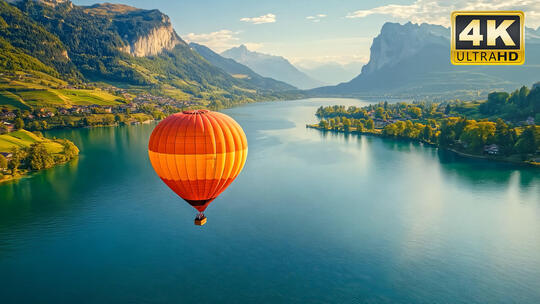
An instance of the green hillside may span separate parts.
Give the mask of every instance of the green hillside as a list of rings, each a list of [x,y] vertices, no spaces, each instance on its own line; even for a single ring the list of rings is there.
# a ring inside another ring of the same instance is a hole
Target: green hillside
[[[37,135],[31,132],[24,130],[20,130],[1,135],[0,136],[0,152],[11,152],[13,149],[28,148],[35,143],[43,143],[47,149],[51,153],[61,153],[64,147],[61,143],[51,140],[45,138]]]
[[[79,89],[66,87],[67,83],[59,79],[40,73],[31,74],[20,72],[9,75],[5,75],[0,78],[0,106],[12,110],[16,109],[29,110],[36,108],[57,107],[70,107],[74,105],[84,106],[85,105],[95,105],[110,106],[119,105],[125,103],[125,99],[100,89]]]
[[[284,93],[279,89],[270,89],[263,85],[235,78],[223,70],[211,64],[190,48],[173,30],[169,18],[158,10],[144,10],[124,5],[110,4],[98,4],[91,6],[78,6],[68,2],[49,5],[37,1],[23,0],[11,4],[0,0],[0,107],[9,110],[17,109],[30,110],[41,107],[68,107],[72,105],[98,105],[109,106],[124,103],[125,99],[105,92],[120,91],[134,95],[145,94],[167,97],[181,105],[208,106],[219,107],[254,101],[295,97],[298,93]],[[151,33],[158,29],[169,29],[173,42],[172,46],[155,55],[136,56],[127,52],[137,39],[151,37]],[[93,89],[96,87],[109,88],[105,90]]]
[[[105,82],[128,89],[139,90],[151,90],[155,93],[175,98],[182,95],[185,100],[201,100],[206,104],[218,99],[225,102],[233,103],[265,99],[280,98],[282,93],[236,79],[221,69],[212,65],[193,50],[173,32],[177,42],[175,47],[153,56],[136,57],[123,51],[140,37],[147,35],[154,29],[172,27],[169,18],[158,10],[143,10],[124,5],[108,4],[100,4],[87,7],[74,5],[70,2],[62,3],[53,7],[34,1],[21,1],[16,6],[34,22],[59,39],[67,51],[70,60],[87,81]]]
[[[26,16],[17,8],[1,0],[0,5],[0,47],[2,50],[0,57],[0,67],[10,70],[38,70],[57,77],[70,78],[78,78],[79,76],[75,67],[68,57],[66,49],[60,39]]]

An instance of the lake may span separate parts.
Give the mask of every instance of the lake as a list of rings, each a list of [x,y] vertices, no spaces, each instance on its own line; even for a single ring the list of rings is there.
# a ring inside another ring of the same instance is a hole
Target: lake
[[[223,111],[241,124],[248,138],[249,152],[245,168],[235,181],[207,210],[208,223],[201,228],[192,224],[196,211],[165,186],[151,168],[147,154],[147,142],[154,125],[52,131],[46,135],[70,138],[81,148],[81,155],[76,161],[0,186],[0,303],[441,303],[540,303],[540,170],[508,164],[468,159],[421,144],[373,137],[330,133],[306,128],[304,124],[316,122],[315,111],[321,105],[341,104],[362,106],[369,102],[351,99],[310,99],[296,101],[256,103]]]

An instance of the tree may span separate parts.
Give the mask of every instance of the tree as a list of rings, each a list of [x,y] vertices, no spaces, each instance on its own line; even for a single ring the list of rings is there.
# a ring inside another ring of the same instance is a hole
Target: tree
[[[114,119],[116,123],[120,124],[124,122],[124,119],[122,115],[118,114],[116,114]]]
[[[22,161],[25,159],[27,154],[24,150],[20,149],[13,148],[11,152],[12,152],[12,156],[10,161],[8,163],[8,169],[12,171],[11,172],[13,175],[21,165]]]
[[[343,123],[344,131],[349,132],[350,130],[351,123],[350,119],[349,119],[345,117],[343,119]]]
[[[366,121],[366,128],[369,130],[373,130],[374,128],[374,121],[371,119],[370,119]]]
[[[328,127],[328,122],[326,120],[322,119],[319,123],[320,124],[318,124],[320,128],[325,129],[329,128]]]
[[[420,118],[422,115],[422,110],[418,107],[410,107],[408,110],[408,111],[412,118]]]
[[[0,171],[3,171],[8,168],[8,162],[6,158],[2,155],[0,153]]]
[[[500,150],[502,154],[507,155],[511,154],[513,147],[515,143],[514,133],[510,131],[508,125],[499,117],[496,122],[495,143],[499,146],[499,150]]]
[[[536,152],[537,146],[536,148],[535,130],[535,126],[528,126],[522,133],[519,137],[515,146],[516,151],[519,153],[523,155]]]
[[[65,156],[69,159],[71,159],[79,154],[79,150],[75,144],[73,142],[66,140],[66,142],[64,144],[64,152]]]
[[[421,136],[424,141],[431,141],[431,139],[433,136],[433,130],[430,125],[426,125],[423,130],[422,132],[422,136]]]
[[[32,170],[39,170],[43,169],[50,168],[54,165],[54,159],[52,155],[47,150],[44,144],[39,142],[31,145],[29,152],[29,165]]]
[[[452,109],[450,104],[448,104],[445,109],[444,115],[445,114],[447,115],[450,114]]]
[[[382,107],[378,107],[377,109],[376,107],[375,113],[375,117],[381,119],[385,119],[386,117],[384,109]]]
[[[16,118],[15,121],[14,125],[17,130],[23,129],[24,127],[24,121],[20,118]]]
[[[35,120],[33,121],[31,121],[28,125],[28,129],[31,130],[41,130],[42,128],[39,122],[40,121]]]
[[[6,134],[8,132],[8,128],[7,127],[4,123],[0,122],[0,135],[2,134]]]
[[[364,132],[364,125],[359,119],[356,123],[356,128],[358,132]]]

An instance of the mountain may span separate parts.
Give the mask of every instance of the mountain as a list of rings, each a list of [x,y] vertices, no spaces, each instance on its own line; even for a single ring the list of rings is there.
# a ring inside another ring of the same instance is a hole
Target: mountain
[[[273,78],[263,77],[246,66],[235,61],[229,58],[225,58],[211,50],[211,49],[205,46],[193,42],[188,45],[205,59],[213,65],[222,69],[234,77],[248,82],[256,86],[270,90],[285,91],[292,90],[296,90],[296,88],[286,83],[272,79]]]
[[[28,18],[17,8],[3,1],[0,1],[0,67],[4,69],[18,70],[23,70],[30,69],[50,74],[57,77],[62,74],[77,78],[79,77],[75,66],[70,60],[66,49],[62,42],[55,36]]]
[[[349,81],[359,74],[363,64],[359,62],[355,62],[347,64],[342,64],[335,62],[329,62],[314,66],[307,66],[296,64],[299,68],[299,70],[303,72],[312,77],[315,77],[326,83],[331,84],[337,84],[343,82]]]
[[[538,31],[527,29],[526,42],[526,60],[523,66],[455,66],[450,63],[450,29],[441,26],[428,24],[414,24],[409,22],[405,24],[391,23],[384,24],[379,35],[373,40],[369,62],[363,67],[360,74],[349,82],[340,84],[336,86],[322,87],[309,91],[315,95],[372,95],[433,96],[476,97],[483,96],[494,90],[509,90],[522,85],[529,85],[539,80],[540,70],[540,41]]]
[[[171,97],[179,101],[186,101],[206,105],[217,100],[224,106],[257,100],[283,98],[278,84],[273,90],[253,82],[235,78],[221,68],[214,66],[189,47],[174,30],[169,17],[158,10],[145,10],[125,5],[105,3],[88,6],[78,6],[67,0],[18,0],[7,2],[0,0],[0,72],[7,72],[9,76],[21,72],[38,72],[48,74],[54,78],[50,85],[58,86],[61,81],[76,84],[99,82],[138,92],[148,92],[152,94]],[[281,86],[289,90],[289,86]]]
[[[293,66],[289,61],[282,57],[270,55],[252,51],[249,51],[245,45],[240,45],[242,46],[232,48],[221,53],[222,57],[230,58],[250,68],[257,73],[265,77],[268,77],[288,83],[301,89],[308,89],[324,85],[321,82],[310,77]]]

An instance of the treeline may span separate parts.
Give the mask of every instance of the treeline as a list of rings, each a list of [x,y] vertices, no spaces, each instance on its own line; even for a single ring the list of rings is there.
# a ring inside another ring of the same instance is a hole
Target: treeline
[[[486,118],[493,120],[497,118],[501,118],[507,121],[516,122],[524,121],[530,119],[539,123],[540,121],[540,83],[535,83],[531,90],[525,86],[510,93],[504,92],[491,92],[485,102],[468,102],[457,100],[439,103],[435,103],[427,101],[419,101],[412,103],[399,102],[392,104],[384,102],[363,107],[337,105],[324,107],[321,106],[316,112],[316,116],[321,119],[326,119],[339,116],[358,119],[362,118],[366,119],[370,118],[385,120],[405,120],[409,119],[413,120],[440,119],[451,116],[464,116],[470,119],[474,119],[478,120]]]
[[[494,92],[490,94],[485,102],[470,102],[456,101],[440,103],[423,102],[409,103],[400,102],[393,104],[383,102],[363,107],[337,105],[317,108],[316,115],[321,120],[315,127],[325,130],[333,130],[347,132],[371,133],[387,137],[408,139],[420,141],[474,155],[488,154],[507,157],[518,154],[522,160],[529,159],[535,159],[540,150],[540,91],[540,84],[536,83],[531,90],[523,87],[511,93]]]
[[[365,132],[370,130],[374,130],[375,126],[373,119],[369,118],[370,119],[358,118],[360,119],[337,116],[338,117],[331,118],[327,120],[323,119],[318,123],[319,128],[327,130],[343,131],[348,132],[352,131]]]
[[[536,84],[531,91],[525,85],[511,93],[503,92],[494,92],[489,94],[487,101],[479,106],[480,113],[487,115],[496,115],[508,120],[526,119],[528,117],[536,118],[536,121],[540,121],[540,85]]]
[[[511,127],[500,118],[495,122],[469,120],[465,118],[449,118],[436,122],[434,121],[430,124],[414,123],[410,121],[400,121],[388,125],[383,128],[382,133],[385,136],[418,140],[437,144],[442,147],[449,148],[473,154],[483,154],[486,146],[492,145],[496,145],[496,154],[500,155],[509,156],[515,154],[525,155],[536,153],[540,148],[540,126],[533,125],[525,127]]]
[[[178,107],[167,105],[158,107],[157,105],[149,103],[147,104],[140,104],[137,108],[137,113],[132,113],[130,109],[115,109],[116,113],[111,113],[103,108],[97,107],[93,107],[90,113],[66,114],[61,114],[55,108],[51,113],[55,116],[45,117],[38,117],[42,113],[38,110],[28,111],[14,110],[15,118],[13,121],[15,130],[25,129],[31,131],[40,131],[58,128],[72,128],[102,126],[122,125],[130,123],[142,122],[150,120],[160,120],[171,114],[181,111]],[[7,133],[7,127],[0,122],[0,134]]]
[[[11,150],[9,159],[2,155],[0,155],[0,179],[3,179],[5,175],[9,175],[14,176],[18,174],[19,170],[30,171],[35,171],[50,168],[58,164],[66,162],[74,158],[79,154],[79,150],[75,144],[68,140],[56,139],[53,141],[60,144],[63,146],[63,150],[59,153],[54,153],[48,149],[45,142],[36,142],[32,144],[27,148],[15,148]]]
[[[337,105],[317,108],[316,116],[319,118],[330,118],[339,116],[343,117],[359,119],[367,119],[371,117],[383,120],[408,118],[412,119],[427,118],[440,118],[444,117],[444,112],[445,106],[440,106],[439,104],[428,102],[418,102],[413,104],[402,102],[391,104],[385,101],[380,103],[362,107]]]

